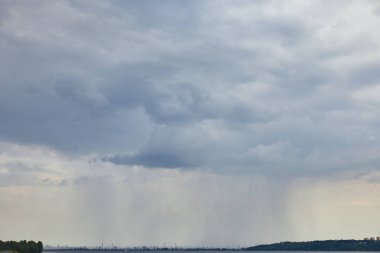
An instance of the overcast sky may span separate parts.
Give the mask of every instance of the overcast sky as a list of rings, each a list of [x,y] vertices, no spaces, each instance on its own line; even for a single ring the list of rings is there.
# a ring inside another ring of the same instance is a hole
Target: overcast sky
[[[380,3],[376,1],[307,1],[173,0],[57,1],[51,0],[29,1],[1,0],[0,9],[0,240],[36,239],[52,245],[121,245],[245,246],[265,242],[300,240],[355,238],[380,235],[380,57]]]

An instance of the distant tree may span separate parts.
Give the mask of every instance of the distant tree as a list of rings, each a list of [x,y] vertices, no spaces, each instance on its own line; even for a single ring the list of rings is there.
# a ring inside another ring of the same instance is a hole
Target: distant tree
[[[38,244],[38,252],[42,252],[43,250],[43,245],[41,241],[38,241],[37,246]]]
[[[20,253],[41,253],[43,250],[43,245],[41,241],[38,242],[30,241],[23,240],[19,242],[13,241],[0,241],[0,251],[6,250],[9,251],[14,251]]]

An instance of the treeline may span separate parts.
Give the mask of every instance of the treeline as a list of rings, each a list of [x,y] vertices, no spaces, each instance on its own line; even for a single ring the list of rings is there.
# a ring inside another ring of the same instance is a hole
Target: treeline
[[[32,241],[27,241],[25,240],[17,242],[18,241],[1,241],[0,239],[0,251],[14,251],[20,253],[41,253],[43,250],[43,245],[41,241],[36,242]]]
[[[255,246],[247,248],[244,250],[253,251],[380,251],[380,241],[370,240],[327,240],[325,241],[320,241],[298,242],[284,242],[272,244],[260,245]]]

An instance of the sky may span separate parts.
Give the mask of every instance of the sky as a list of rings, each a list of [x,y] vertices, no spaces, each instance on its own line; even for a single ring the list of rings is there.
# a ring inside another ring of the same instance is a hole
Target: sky
[[[107,1],[1,0],[0,8],[0,240],[40,240],[49,245],[98,245],[139,246],[143,245],[236,247],[290,240],[297,241],[320,239],[357,239],[380,234],[380,1],[317,0],[307,1],[185,0],[113,0]]]

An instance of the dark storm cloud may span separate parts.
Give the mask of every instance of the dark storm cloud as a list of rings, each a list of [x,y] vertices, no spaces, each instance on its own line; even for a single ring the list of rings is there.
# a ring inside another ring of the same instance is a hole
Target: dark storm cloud
[[[145,1],[42,1],[38,3],[3,1],[0,13],[0,82],[0,139],[12,142],[42,144],[58,149],[86,154],[95,153],[112,163],[170,168],[203,168],[224,171],[257,171],[274,175],[280,173],[292,175],[322,173],[333,170],[344,170],[354,163],[357,168],[374,164],[379,160],[376,155],[364,155],[359,151],[364,150],[371,154],[378,149],[378,109],[364,106],[368,96],[360,90],[377,85],[379,78],[375,68],[379,65],[378,49],[374,46],[380,39],[373,31],[380,25],[375,15],[377,7],[368,2],[358,5],[340,0],[325,11],[324,2],[299,3],[277,1],[249,3],[244,1],[158,1],[153,5]],[[352,12],[360,7],[362,20],[352,19]]]
[[[124,164],[137,165],[135,164],[141,165],[147,167],[174,168],[185,168],[194,167],[194,163],[199,161],[195,160],[195,161],[184,160],[189,158],[183,154],[186,153],[181,153],[177,154],[177,153],[170,150],[168,151],[160,149],[161,150],[157,150],[143,153],[143,152],[137,154],[133,156],[127,155],[117,155],[109,158],[105,158],[104,161],[109,161],[116,164]]]

